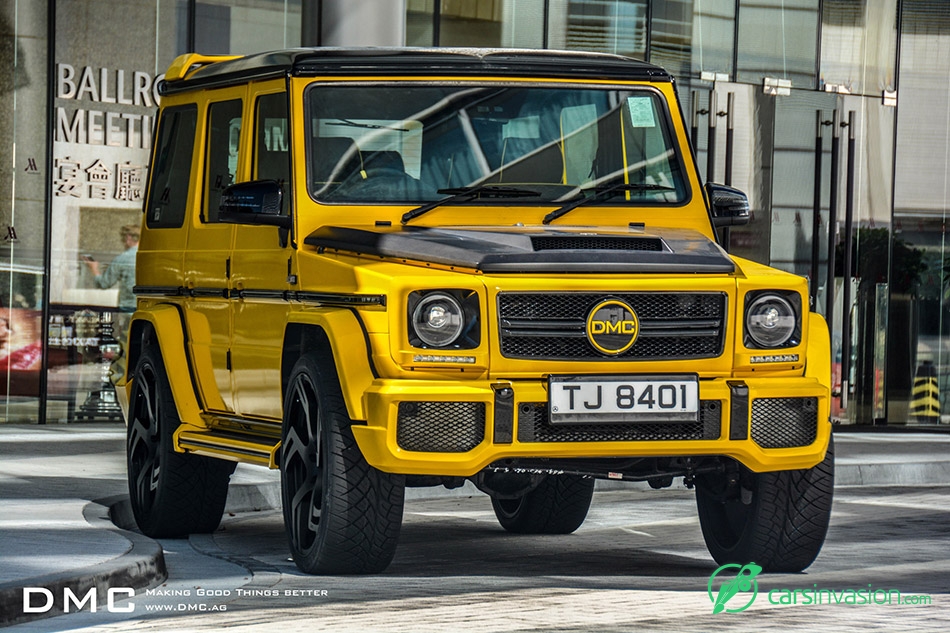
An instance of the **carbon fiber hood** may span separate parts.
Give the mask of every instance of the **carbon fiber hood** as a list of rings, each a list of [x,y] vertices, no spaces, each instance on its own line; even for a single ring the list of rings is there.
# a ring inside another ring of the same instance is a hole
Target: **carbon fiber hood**
[[[303,242],[313,247],[476,269],[488,273],[711,273],[727,274],[735,271],[734,263],[720,247],[699,232],[679,229],[607,231],[582,228],[556,229],[545,227],[418,227],[396,226],[360,227],[324,226],[307,236]]]

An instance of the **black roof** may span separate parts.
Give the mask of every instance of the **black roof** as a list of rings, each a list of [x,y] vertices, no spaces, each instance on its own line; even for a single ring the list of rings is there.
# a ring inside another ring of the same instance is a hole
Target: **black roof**
[[[518,49],[442,48],[303,48],[263,53],[202,65],[185,79],[165,82],[161,89],[162,95],[250,79],[261,79],[288,75],[301,76],[372,75],[377,76],[490,76],[624,80],[671,81],[670,75],[661,68],[636,59],[618,55],[586,52]]]

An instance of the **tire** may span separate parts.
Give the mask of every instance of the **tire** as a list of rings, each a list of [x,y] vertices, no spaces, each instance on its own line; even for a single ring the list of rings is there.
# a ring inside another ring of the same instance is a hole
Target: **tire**
[[[284,414],[280,460],[283,516],[290,549],[295,563],[303,572],[311,574],[357,574],[382,572],[394,557],[402,520],[405,484],[404,476],[384,473],[370,466],[365,460],[350,429],[351,424],[334,371],[310,354],[299,359],[291,372],[284,401]]]
[[[127,434],[127,462],[130,502],[137,525],[144,534],[153,538],[180,538],[189,534],[213,532],[219,525],[226,502],[230,476],[235,466],[233,462],[174,452],[173,433],[180,423],[160,350],[155,342],[146,345],[133,370]]]
[[[592,499],[594,487],[594,479],[571,475],[549,475],[534,489],[522,496],[515,499],[492,498],[492,506],[499,522],[503,528],[510,532],[522,534],[570,534],[581,526],[586,518]]]
[[[807,568],[817,557],[825,540],[832,508],[834,477],[834,445],[831,437],[825,459],[812,469],[761,473],[752,473],[744,468],[739,481],[752,493],[745,492],[749,503],[744,504],[738,495],[723,499],[726,485],[724,475],[697,477],[696,497],[702,532],[709,551],[719,565],[730,563],[743,565],[754,561],[768,572],[799,572]]]

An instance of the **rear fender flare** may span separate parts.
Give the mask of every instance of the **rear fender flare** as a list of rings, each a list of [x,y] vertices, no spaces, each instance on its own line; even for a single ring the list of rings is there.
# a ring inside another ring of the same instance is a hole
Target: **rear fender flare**
[[[183,423],[198,427],[206,426],[201,417],[202,408],[197,393],[194,374],[186,352],[187,343],[181,311],[178,306],[167,304],[136,311],[133,315],[129,330],[129,347],[125,388],[126,398],[130,399],[132,386],[131,374],[145,346],[156,343],[159,347],[179,418]]]

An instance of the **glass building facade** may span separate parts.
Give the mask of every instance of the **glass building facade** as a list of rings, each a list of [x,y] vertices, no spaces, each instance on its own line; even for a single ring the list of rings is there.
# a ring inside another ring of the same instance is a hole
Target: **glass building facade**
[[[950,204],[950,6],[933,0],[384,0],[51,0],[44,2],[0,0],[0,145],[8,159],[0,164],[0,389],[4,395],[0,421],[78,421],[116,417],[109,380],[122,361],[121,344],[126,306],[116,259],[135,246],[130,233],[139,220],[159,80],[164,69],[179,53],[239,54],[304,45],[383,44],[571,49],[619,53],[661,65],[673,73],[704,178],[738,187],[749,194],[755,221],[721,236],[732,253],[809,277],[814,308],[829,318],[833,335],[836,398],[833,413],[841,425],[950,428],[950,253],[946,222]]]

